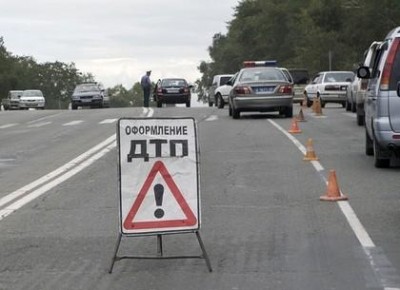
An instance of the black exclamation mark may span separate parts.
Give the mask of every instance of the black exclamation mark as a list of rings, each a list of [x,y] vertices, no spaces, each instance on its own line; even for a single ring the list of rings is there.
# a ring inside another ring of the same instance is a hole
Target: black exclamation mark
[[[164,190],[164,186],[160,184],[156,184],[154,187],[154,192],[156,204],[157,207],[161,207],[162,206]],[[163,209],[159,208],[155,210],[154,215],[155,217],[159,219],[163,217],[164,216],[164,212]]]

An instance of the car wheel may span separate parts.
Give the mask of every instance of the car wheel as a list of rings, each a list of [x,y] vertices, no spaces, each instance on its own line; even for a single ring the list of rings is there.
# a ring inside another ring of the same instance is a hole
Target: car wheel
[[[232,115],[233,119],[239,119],[240,117],[240,111],[237,109],[233,108],[232,111]]]
[[[73,104],[72,103],[71,108],[72,110],[76,110],[78,106]]]
[[[356,111],[356,105],[353,101],[351,104],[351,112],[355,113]]]
[[[374,164],[376,168],[386,168],[390,166],[390,158],[385,157],[383,158],[381,157],[383,154],[384,156],[386,151],[381,148],[380,147],[374,140],[373,142],[374,160]]]
[[[346,99],[345,106],[346,111],[351,111],[351,105],[349,101],[347,100]]]
[[[286,107],[285,111],[284,115],[285,113],[285,117],[290,118],[294,117],[293,116],[293,108],[291,105],[290,107]]]
[[[189,99],[186,103],[186,107],[190,107],[191,105],[191,103]]]
[[[367,131],[365,128],[365,154],[369,156],[372,156],[374,153],[373,145],[373,141],[369,136]]]
[[[229,117],[230,116],[232,116],[232,110],[231,105],[229,105],[228,110]]]
[[[213,105],[213,102],[210,102],[209,100],[208,105],[210,107],[214,106]]]
[[[357,125],[359,126],[363,126],[365,124],[364,117],[363,115],[357,114]]]
[[[157,107],[160,108],[162,107],[162,102],[161,101],[157,101]]]
[[[223,109],[224,107],[224,100],[223,100],[221,95],[219,93],[216,97],[217,102],[217,106],[219,109]]]

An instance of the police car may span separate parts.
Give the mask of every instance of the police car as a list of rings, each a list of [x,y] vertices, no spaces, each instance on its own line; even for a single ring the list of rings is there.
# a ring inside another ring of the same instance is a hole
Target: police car
[[[293,84],[287,78],[281,68],[277,68],[277,61],[245,61],[242,68],[238,73],[234,79],[230,80],[232,87],[228,100],[229,106],[229,115],[235,119],[240,118],[241,112],[272,112],[277,111],[281,115],[290,118],[293,116]]]

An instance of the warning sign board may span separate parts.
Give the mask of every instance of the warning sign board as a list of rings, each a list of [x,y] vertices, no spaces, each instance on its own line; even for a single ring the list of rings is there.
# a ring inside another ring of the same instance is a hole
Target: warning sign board
[[[200,229],[200,212],[198,170],[198,153],[195,120],[191,118],[121,118],[118,122],[118,139],[120,206],[120,221],[121,233],[127,235],[190,231]]]

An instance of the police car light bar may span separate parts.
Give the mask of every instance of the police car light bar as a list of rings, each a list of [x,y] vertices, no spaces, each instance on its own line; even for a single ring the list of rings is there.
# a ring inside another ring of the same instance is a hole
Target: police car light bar
[[[270,60],[266,61],[244,61],[243,63],[243,67],[276,67],[277,65],[277,61],[275,60]]]

